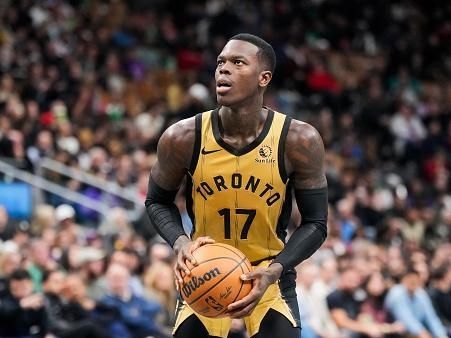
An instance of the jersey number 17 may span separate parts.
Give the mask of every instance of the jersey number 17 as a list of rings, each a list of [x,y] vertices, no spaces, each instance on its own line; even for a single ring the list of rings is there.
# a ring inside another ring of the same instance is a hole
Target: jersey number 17
[[[238,209],[240,208],[234,210],[236,215],[248,215],[242,229],[240,239],[247,239],[248,233],[252,223],[256,215],[256,209]],[[224,227],[225,239],[231,239],[231,209],[225,208],[218,211],[219,215],[224,218]]]

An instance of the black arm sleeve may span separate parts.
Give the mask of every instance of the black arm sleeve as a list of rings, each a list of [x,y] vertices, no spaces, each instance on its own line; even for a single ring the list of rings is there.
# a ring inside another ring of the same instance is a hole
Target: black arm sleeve
[[[327,225],[328,207],[327,188],[303,190],[296,190],[295,193],[297,203],[302,219],[300,226],[294,232],[286,244],[284,248],[273,261],[273,263],[280,263],[285,271],[293,268],[303,261],[311,256],[314,252],[318,250],[327,237]]]
[[[155,183],[151,176],[150,176],[147,196],[145,202],[146,209],[152,225],[163,239],[172,247],[179,236],[185,235],[179,210],[178,209],[174,202],[177,192],[177,190],[171,191],[166,190]]]

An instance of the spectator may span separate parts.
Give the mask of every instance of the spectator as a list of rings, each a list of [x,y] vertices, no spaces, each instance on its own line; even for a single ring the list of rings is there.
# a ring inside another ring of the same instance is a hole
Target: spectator
[[[436,312],[443,324],[447,330],[448,336],[450,336],[451,332],[451,265],[445,265],[438,268],[432,273],[431,280],[431,286],[428,291]]]
[[[338,328],[342,331],[345,336],[358,337],[361,335],[366,335],[372,337],[378,337],[382,335],[381,329],[376,325],[359,321],[358,316],[360,312],[360,307],[365,296],[364,292],[360,288],[362,280],[360,275],[357,270],[352,267],[349,267],[341,273],[338,289],[334,291],[327,297],[327,301],[331,314],[331,316]]]
[[[376,325],[380,330],[381,334],[393,336],[394,335],[400,336],[404,331],[404,326],[399,322],[394,322],[387,311],[384,307],[384,301],[386,293],[386,287],[383,275],[379,272],[374,272],[369,275],[364,283],[364,289],[367,296],[360,307],[360,311],[358,316],[358,320],[369,325]]]
[[[124,325],[118,333],[117,325],[109,330],[112,337],[132,338],[144,338],[148,336],[163,337],[165,336],[157,324],[156,320],[160,307],[157,303],[149,301],[132,293],[130,286],[130,271],[122,264],[113,263],[109,267],[106,273],[108,294],[100,302],[103,306],[107,306],[116,310],[119,315],[115,323]]]
[[[98,230],[99,234],[105,239],[107,245],[112,245],[113,247],[120,238],[124,235],[128,237],[132,235],[133,230],[131,226],[128,221],[127,216],[126,210],[122,208],[117,207],[113,208],[107,218],[100,226]]]
[[[144,284],[146,291],[146,298],[150,300],[156,300],[161,306],[163,310],[161,323],[170,330],[173,327],[175,319],[174,317],[177,298],[177,292],[174,285],[174,278],[175,278],[172,267],[168,264],[164,262],[156,262],[151,264],[144,276]]]
[[[149,249],[149,259],[151,263],[154,263],[159,261],[163,261],[169,263],[174,259],[174,255],[169,245],[165,242],[164,243],[158,240],[155,240],[151,245]]]
[[[420,148],[421,141],[426,137],[426,130],[421,119],[413,113],[414,107],[406,103],[401,103],[398,110],[391,121],[390,128],[391,131],[396,138],[395,149],[400,156],[406,156],[406,158],[416,158],[416,153]]]
[[[30,274],[25,270],[19,269],[12,272],[9,278],[9,289],[10,293],[4,296],[0,300],[0,336],[5,337],[19,337],[23,338],[28,337],[44,338],[47,333],[46,314],[42,294],[38,293],[33,294],[33,283]]]
[[[72,244],[79,242],[83,239],[84,231],[85,230],[75,223],[75,209],[70,205],[66,204],[62,204],[55,208],[55,218],[57,223],[58,233],[58,239],[60,247],[66,247]]]
[[[326,300],[326,295],[320,292],[316,292],[314,283],[320,279],[320,269],[313,263],[305,262],[297,267],[297,284],[296,291],[298,298],[299,307],[302,326],[301,336],[307,338],[321,337],[326,338],[339,337],[340,335],[336,327],[332,322]]]
[[[4,206],[0,205],[0,239],[1,241],[5,241],[10,240],[13,236],[15,232],[17,226],[14,221],[9,218],[8,212]]]
[[[57,231],[53,228],[56,226],[55,212],[55,208],[53,206],[46,204],[40,204],[35,206],[33,218],[31,224],[32,229],[33,233],[41,235],[47,231]]]
[[[52,270],[56,267],[56,263],[53,260],[50,255],[50,249],[48,243],[42,240],[38,239],[34,239],[30,245],[30,252],[28,257],[29,261],[28,264],[27,269],[30,274],[33,281],[34,289],[35,291],[40,292],[42,291],[42,275],[45,270]]]
[[[80,274],[72,273],[65,278],[64,286],[62,290],[62,295],[65,300],[76,305],[76,307],[80,309],[79,313],[84,313],[80,315],[82,318],[87,316],[92,310],[93,311],[96,305],[96,302],[87,296],[86,287],[83,280],[79,275]]]
[[[48,315],[48,326],[49,332],[58,337],[65,338],[74,338],[78,337],[93,338],[104,338],[108,337],[102,328],[89,318],[87,313],[79,303],[70,299],[64,300],[61,295],[65,287],[64,274],[60,271],[57,270],[53,271],[48,271],[44,273],[43,284],[45,295],[46,310]]]
[[[91,247],[87,247],[85,248],[80,248],[77,253],[77,262],[79,274],[83,280],[86,286],[86,290],[88,297],[94,300],[99,300],[105,295],[106,291],[105,281],[103,276],[105,268],[105,254],[99,249]]]
[[[138,275],[137,276],[138,271],[137,271],[141,264],[139,255],[135,251],[131,249],[125,249],[123,250],[118,250],[113,252],[110,258],[110,264],[120,264],[127,268],[130,274],[129,281],[131,290],[133,294],[140,297],[144,295],[144,287],[142,282]]]
[[[2,248],[2,251],[0,253],[0,297],[8,293],[8,279],[12,272],[20,268],[21,268],[22,258],[21,254],[19,252],[16,248]]]
[[[409,269],[402,278],[400,283],[392,287],[388,293],[386,298],[385,305],[397,321],[401,322],[405,327],[407,332],[412,335],[422,338],[430,338],[428,337],[442,338],[446,337],[446,332],[432,305],[431,300],[426,292],[421,286],[421,281],[419,273],[413,269]]]

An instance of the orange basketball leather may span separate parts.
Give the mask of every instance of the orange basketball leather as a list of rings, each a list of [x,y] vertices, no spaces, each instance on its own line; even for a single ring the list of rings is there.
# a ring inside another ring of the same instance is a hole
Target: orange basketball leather
[[[250,292],[252,285],[252,281],[241,281],[240,276],[251,271],[251,264],[241,251],[229,245],[220,243],[203,245],[192,253],[199,265],[194,266],[186,262],[192,274],[184,276],[183,284],[180,290],[182,297],[191,308],[196,312],[207,317],[224,317],[228,305],[241,299]]]

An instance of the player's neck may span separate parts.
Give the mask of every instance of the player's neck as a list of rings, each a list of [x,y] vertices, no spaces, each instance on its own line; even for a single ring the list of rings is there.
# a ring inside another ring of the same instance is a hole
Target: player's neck
[[[224,134],[231,136],[235,135],[246,136],[258,136],[265,121],[267,116],[267,109],[263,109],[261,101],[257,104],[238,107],[221,107],[219,112],[221,128]]]

